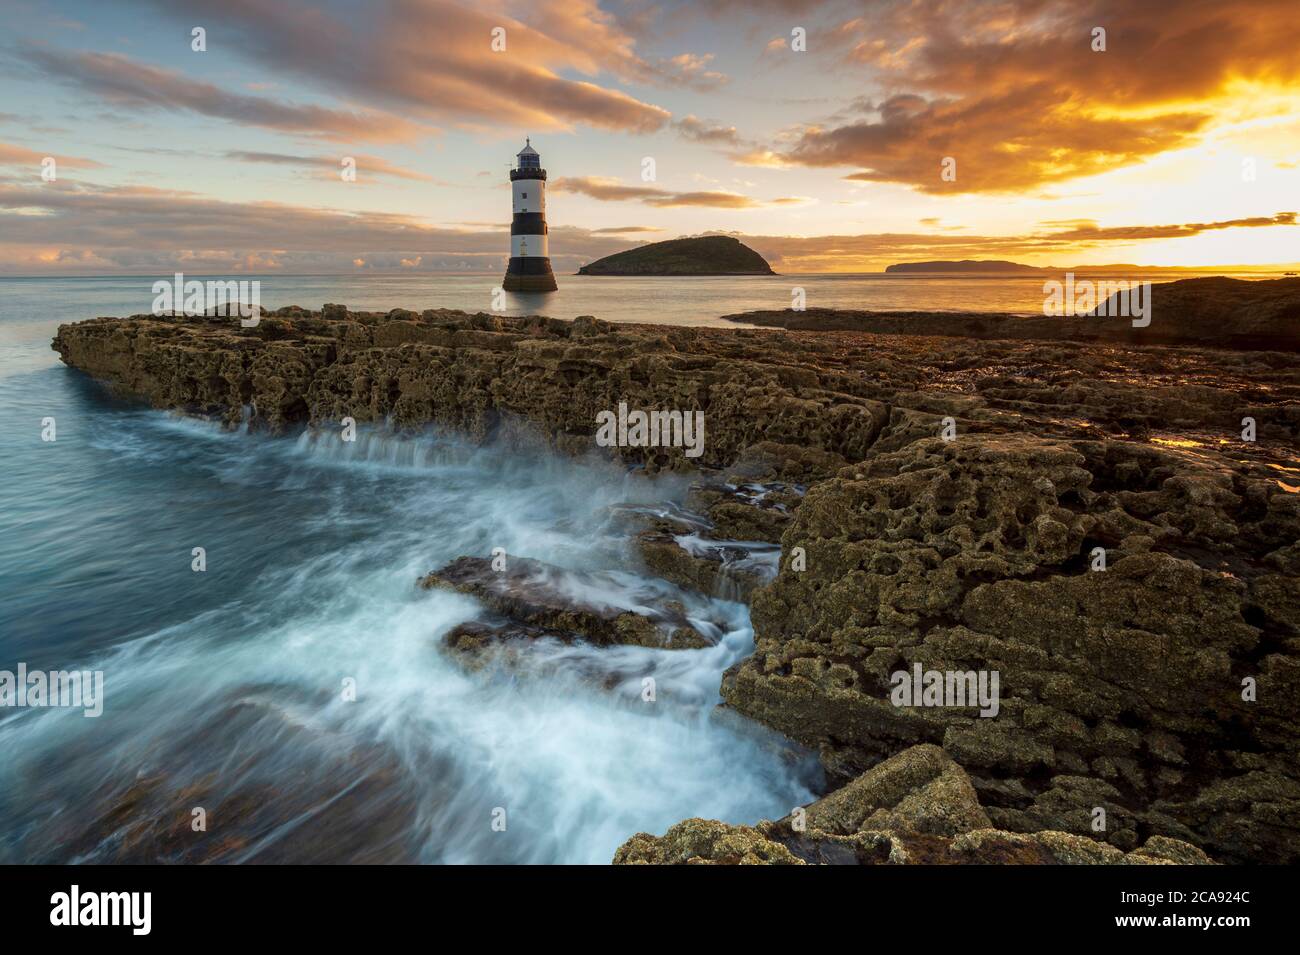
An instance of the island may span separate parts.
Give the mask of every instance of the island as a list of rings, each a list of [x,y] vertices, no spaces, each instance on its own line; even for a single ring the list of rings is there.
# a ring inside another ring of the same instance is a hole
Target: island
[[[732,236],[712,235],[662,241],[641,246],[608,256],[580,268],[578,275],[672,276],[776,275],[762,256]]]
[[[964,273],[1040,272],[1045,270],[1038,267],[1004,260],[963,260],[957,261],[942,260],[936,261],[891,264],[884,269],[886,273],[914,272],[921,273],[959,272]]]
[[[884,271],[889,274],[908,273],[933,274],[987,274],[1088,273],[1161,274],[1180,273],[1203,274],[1207,269],[1191,266],[1155,266],[1126,263],[1085,264],[1064,267],[1056,266],[1037,266],[1005,260],[933,260],[935,261],[897,263],[887,266]],[[1276,270],[1262,270],[1239,266],[1229,266],[1212,269],[1218,274],[1251,274],[1263,271],[1276,272]],[[1295,275],[1293,271],[1285,275]]]

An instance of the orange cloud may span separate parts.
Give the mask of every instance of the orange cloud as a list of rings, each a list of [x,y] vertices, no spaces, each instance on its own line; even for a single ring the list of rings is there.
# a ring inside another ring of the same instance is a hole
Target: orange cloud
[[[1205,223],[1193,223],[1149,226],[1099,227],[1094,224],[1079,225],[1051,233],[1052,238],[1064,241],[1082,240],[1097,241],[1124,241],[1192,236],[1205,232],[1233,228],[1253,228],[1297,224],[1297,212],[1282,212],[1270,217],[1254,217]]]
[[[552,190],[582,194],[603,201],[639,201],[645,204],[658,207],[684,207],[688,206],[731,209],[744,209],[757,208],[767,204],[741,194],[724,191],[704,191],[676,192],[655,187],[622,185],[618,180],[599,177],[570,177],[557,179],[552,182]],[[784,204],[789,200],[776,200]]]
[[[742,236],[743,240],[775,265],[779,263],[792,271],[869,271],[895,262],[943,259],[987,258],[1038,259],[1051,254],[1059,267],[1073,265],[1069,259],[1091,249],[1146,240],[1185,237],[1222,229],[1297,226],[1297,213],[1284,212],[1274,216],[1201,223],[1167,224],[1099,227],[1094,224],[1055,228],[1024,235],[962,235],[926,233],[888,233],[849,235],[795,236]],[[925,225],[936,225],[939,220],[922,220]]]
[[[274,5],[245,0],[152,0],[160,12],[188,23],[198,17],[221,24],[241,36],[241,51],[274,71],[294,73],[353,97],[400,108],[405,115],[544,130],[565,128],[577,124],[620,131],[653,132],[671,119],[668,111],[592,81],[565,78],[560,71],[575,71],[590,78],[605,72],[625,81],[671,84],[708,82],[707,58],[692,55],[652,63],[636,55],[634,39],[592,0],[534,0],[490,6],[441,0],[375,0],[354,23],[346,19],[348,11],[333,11],[303,0],[278,0]],[[494,30],[502,30],[499,49],[493,49]]]
[[[1256,83],[1270,89],[1294,90],[1300,78],[1294,3],[1287,0],[1244,0],[1231,4],[1186,0],[1136,4],[1125,0],[996,0],[990,3],[908,0],[874,5],[869,22],[850,21],[818,37],[845,69],[864,68],[890,93],[876,102],[859,102],[859,114],[792,130],[790,142],[770,149],[784,163],[816,167],[857,167],[850,180],[902,183],[927,192],[1015,192],[1135,164],[1162,153],[1196,144],[1217,124],[1230,122],[1243,105],[1234,84]],[[941,161],[948,156],[957,162],[954,182],[941,178]],[[1093,29],[1105,28],[1105,51],[1093,50]]]

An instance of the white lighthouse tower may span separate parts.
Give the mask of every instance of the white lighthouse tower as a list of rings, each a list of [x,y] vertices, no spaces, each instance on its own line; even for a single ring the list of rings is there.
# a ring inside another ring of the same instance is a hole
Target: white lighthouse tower
[[[545,186],[548,173],[541,166],[539,154],[526,139],[526,145],[517,155],[517,166],[510,171],[513,199],[513,216],[511,228],[511,255],[503,286],[506,291],[539,292],[556,291],[557,285],[549,260],[547,226],[545,215]]]

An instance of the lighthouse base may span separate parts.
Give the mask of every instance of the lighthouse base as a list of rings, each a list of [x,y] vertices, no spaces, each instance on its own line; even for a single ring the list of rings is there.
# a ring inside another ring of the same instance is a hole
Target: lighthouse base
[[[507,273],[503,282],[503,290],[511,292],[549,292],[557,290],[557,284],[553,274],[543,275],[515,275]]]
[[[505,291],[518,292],[548,292],[557,290],[557,284],[548,258],[540,257],[511,257],[502,287]]]

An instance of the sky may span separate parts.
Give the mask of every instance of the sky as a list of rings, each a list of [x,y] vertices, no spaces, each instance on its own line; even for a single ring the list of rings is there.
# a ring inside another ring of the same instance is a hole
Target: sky
[[[509,249],[509,165],[528,136],[547,167],[550,250],[557,272],[644,242],[709,233],[734,233],[785,273],[880,271],[892,263],[941,259],[1009,259],[1036,265],[1275,266],[1300,263],[1300,18],[1295,0],[972,0],[601,2],[594,0],[313,0],[0,0],[0,274],[487,272],[503,269]]]

